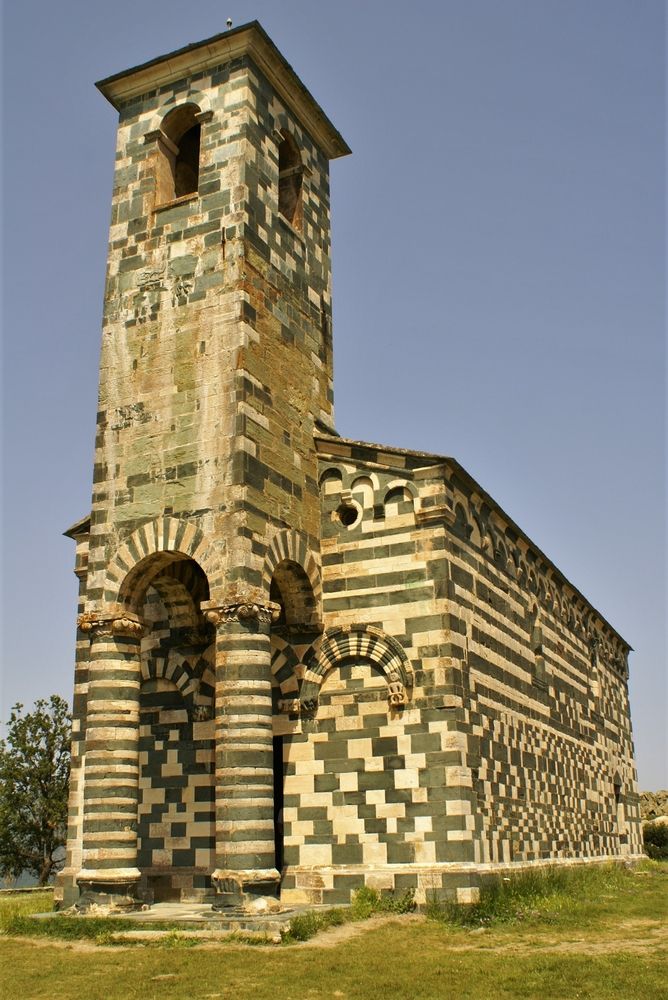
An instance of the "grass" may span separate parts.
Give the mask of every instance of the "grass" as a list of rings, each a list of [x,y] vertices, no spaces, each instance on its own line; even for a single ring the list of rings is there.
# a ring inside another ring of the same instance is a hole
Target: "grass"
[[[25,893],[14,893],[3,892],[0,896],[0,935],[5,935],[12,932],[11,928],[18,922],[34,913],[47,912],[53,908],[53,889],[45,889],[44,891]],[[30,920],[31,925],[35,922]]]
[[[321,935],[305,944],[252,948],[227,940],[200,946],[175,930],[154,945],[112,949],[96,943],[101,936],[83,942],[9,937],[6,930],[15,926],[4,910],[11,905],[15,916],[25,918],[35,899],[0,903],[3,996],[40,1000],[203,1000],[238,1000],[375,1000],[385,994],[393,1000],[539,1000],[667,1000],[665,922],[668,864],[648,865],[638,874],[617,869],[577,869],[564,878],[548,873],[542,882],[521,876],[484,893],[476,924],[467,923],[458,911],[448,919],[439,911],[432,920],[392,913],[397,900],[380,903],[381,897],[358,895],[358,921],[370,913],[389,912],[391,919],[380,924],[351,923],[353,910],[330,911],[329,927],[341,920],[338,944]],[[56,917],[57,922],[84,924],[88,922]]]
[[[308,940],[321,931],[348,923],[367,919],[373,915],[381,913],[391,913],[400,914],[412,912],[416,907],[413,890],[409,890],[398,896],[392,893],[382,894],[369,886],[356,890],[350,907],[342,908],[334,908],[322,911],[308,911],[298,915],[291,920],[288,929],[282,933],[282,942],[286,944]]]
[[[524,870],[509,877],[497,876],[483,887],[479,903],[465,906],[428,898],[426,912],[428,917],[446,924],[468,927],[480,927],[520,922],[531,918],[552,924],[567,919],[571,924],[587,919],[589,904],[594,903],[596,909],[601,910],[601,903],[608,899],[615,899],[632,891],[634,875],[617,864],[574,868],[554,867]],[[661,872],[661,867],[652,862],[645,862],[641,870]]]

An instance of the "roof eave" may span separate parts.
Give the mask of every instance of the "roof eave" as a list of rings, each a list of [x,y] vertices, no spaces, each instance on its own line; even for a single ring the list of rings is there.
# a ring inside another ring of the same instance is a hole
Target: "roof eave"
[[[95,85],[118,111],[124,103],[149,91],[163,87],[184,77],[199,73],[248,54],[329,159],[334,159],[351,153],[349,146],[258,22],[254,21],[184,47],[98,81]]]

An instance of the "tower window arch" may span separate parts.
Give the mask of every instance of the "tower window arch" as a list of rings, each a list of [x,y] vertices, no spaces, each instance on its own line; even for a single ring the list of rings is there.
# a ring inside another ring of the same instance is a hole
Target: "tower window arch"
[[[279,212],[296,230],[301,230],[303,214],[302,207],[302,190],[303,166],[299,147],[291,134],[285,130],[281,130],[282,138],[278,148],[279,160],[279,181],[278,202]]]
[[[201,126],[199,120],[199,108],[193,104],[185,104],[174,109],[164,118],[158,139],[159,154],[158,156],[156,201],[160,204],[179,198],[197,193],[199,180]]]

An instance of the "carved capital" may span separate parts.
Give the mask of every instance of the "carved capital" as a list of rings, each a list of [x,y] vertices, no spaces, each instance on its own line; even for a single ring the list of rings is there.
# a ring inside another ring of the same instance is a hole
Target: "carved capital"
[[[77,626],[82,632],[87,633],[92,637],[126,636],[139,640],[144,632],[144,626],[137,616],[130,613],[112,613],[89,611],[80,615],[77,621]]]
[[[263,604],[251,602],[239,602],[217,607],[202,607],[204,616],[207,621],[217,627],[230,623],[239,623],[249,625],[256,623],[265,624],[270,624],[278,620],[280,616],[280,605],[273,602],[267,602]]]

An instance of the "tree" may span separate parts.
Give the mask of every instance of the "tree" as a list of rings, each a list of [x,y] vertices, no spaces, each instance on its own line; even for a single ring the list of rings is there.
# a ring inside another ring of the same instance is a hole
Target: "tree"
[[[5,877],[17,877],[26,871],[35,876],[41,886],[47,884],[51,876],[61,868],[63,863],[63,848],[66,837],[68,787],[70,764],[71,718],[66,701],[56,694],[48,700],[36,700],[33,712],[23,714],[23,705],[17,704],[13,707],[7,727],[7,738],[0,741],[0,873]]]

